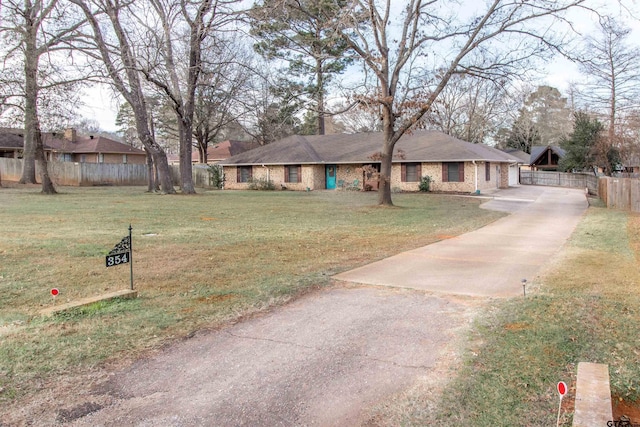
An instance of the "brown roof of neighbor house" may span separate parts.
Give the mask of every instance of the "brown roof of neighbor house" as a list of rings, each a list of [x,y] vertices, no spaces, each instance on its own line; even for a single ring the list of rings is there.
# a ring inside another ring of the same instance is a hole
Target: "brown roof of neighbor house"
[[[208,147],[207,154],[209,160],[222,160],[255,148],[260,146],[256,142],[232,140],[226,140]]]
[[[305,136],[292,136],[232,157],[220,162],[221,165],[286,164],[310,164],[321,163],[336,164],[377,162],[371,158],[382,149],[383,135],[378,133],[341,134]],[[402,137],[396,144],[393,162],[440,162],[463,161],[518,162],[517,158],[494,148],[481,144],[474,144],[466,142],[437,131],[415,131]]]
[[[60,152],[81,154],[86,153],[121,154],[128,154],[145,155],[144,151],[123,143],[122,143],[100,136],[77,137],[75,142],[49,134],[43,134],[43,143],[55,152]]]
[[[23,136],[13,133],[0,133],[0,149],[23,149]]]
[[[226,140],[221,142],[210,145],[207,150],[207,162],[215,162],[226,159],[233,156],[255,148],[260,146],[258,143],[249,141],[230,140]],[[193,147],[192,152],[192,162],[200,162],[199,153],[197,149]],[[169,161],[175,162],[179,161],[179,154],[171,154],[167,156]]]

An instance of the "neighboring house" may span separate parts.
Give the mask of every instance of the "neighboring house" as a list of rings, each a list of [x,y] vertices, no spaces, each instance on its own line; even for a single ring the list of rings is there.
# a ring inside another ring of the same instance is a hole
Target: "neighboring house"
[[[529,163],[531,170],[538,171],[557,171],[560,159],[565,156],[565,150],[557,146],[531,146],[531,153]]]
[[[21,157],[22,152],[23,148],[23,136],[19,134],[8,131],[0,131],[0,157],[9,158],[17,158]]]
[[[129,145],[118,142],[105,137],[92,135],[86,136],[78,136],[74,129],[67,129],[64,134],[54,133],[49,133],[43,134],[43,143],[48,154],[48,160],[52,160],[85,163],[130,164],[146,164],[146,155],[145,151],[135,148]]]
[[[233,156],[255,148],[260,146],[258,143],[254,142],[234,140],[228,140],[210,145],[207,150],[207,164],[215,163]],[[179,164],[179,154],[171,154],[167,156],[169,163],[174,164]],[[194,147],[192,151],[192,163],[200,163],[199,151]]]
[[[260,179],[272,181],[278,188],[297,190],[335,189],[340,188],[377,189],[377,181],[370,171],[380,169],[380,161],[376,160],[383,143],[383,133],[364,133],[360,134],[337,134],[318,136],[292,136],[229,158],[218,163],[225,169],[225,189],[247,189],[251,181]],[[485,145],[468,143],[436,131],[415,131],[403,136],[396,145],[391,174],[391,188],[406,191],[417,191],[422,177],[430,175],[432,191],[457,192],[470,192],[509,187],[509,167],[517,164],[518,159],[501,151]]]
[[[42,136],[45,155],[50,162],[52,160],[85,163],[132,164],[146,164],[146,153],[142,150],[130,146],[101,136],[78,136],[74,129],[68,129],[63,133],[43,133]],[[12,129],[1,129],[0,134],[0,157],[21,158],[24,146],[24,136],[22,130]]]

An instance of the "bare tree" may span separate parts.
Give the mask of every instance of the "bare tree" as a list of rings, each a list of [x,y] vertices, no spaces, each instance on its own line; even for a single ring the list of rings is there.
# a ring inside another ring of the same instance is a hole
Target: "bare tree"
[[[375,109],[369,108],[364,104],[360,104],[353,107],[345,102],[340,102],[333,107],[341,113],[335,115],[334,119],[337,125],[341,126],[346,133],[376,132],[381,130],[380,115],[376,105]]]
[[[0,96],[5,112],[7,107],[17,108],[23,115],[24,136],[23,169],[20,183],[36,183],[36,162],[39,167],[43,194],[55,194],[56,190],[49,176],[42,137],[39,107],[46,99],[41,96],[44,91],[50,94],[64,94],[63,86],[77,83],[80,79],[67,76],[55,62],[61,59],[60,52],[65,51],[69,54],[71,45],[84,21],[65,3],[57,0],[26,0],[22,1],[8,0],[1,4],[0,32],[6,44],[3,50],[3,68],[13,65],[17,69],[22,68],[21,76],[9,73],[3,69],[3,87],[11,91]]]
[[[243,103],[246,109],[246,113],[242,118],[243,126],[247,133],[260,145],[265,145],[296,133],[300,126],[299,114],[303,107],[301,100],[293,92],[282,90],[283,86],[276,84],[278,77],[274,75],[267,64],[260,63],[254,68],[255,72],[251,74],[249,81],[250,87],[243,96]]]
[[[214,32],[226,29],[231,29],[230,25],[235,22],[237,13],[232,8],[240,0],[203,0],[199,2],[184,0],[149,0],[154,15],[143,21],[138,14],[139,19],[147,28],[147,36],[152,42],[146,46],[144,63],[141,69],[147,80],[155,84],[164,95],[176,115],[180,146],[180,183],[183,194],[195,194],[192,175],[192,146],[194,113],[196,106],[196,91],[201,78],[203,67],[202,47],[204,43]],[[140,10],[140,5],[136,3],[136,9]],[[156,21],[160,27],[156,28]]]
[[[481,143],[491,138],[509,108],[509,103],[505,102],[508,98],[506,91],[510,88],[505,80],[486,79],[463,74],[459,74],[453,77],[434,103],[431,110],[424,116],[422,127],[434,129],[468,142]]]
[[[156,141],[152,133],[140,71],[140,66],[137,59],[138,54],[128,35],[125,25],[131,17],[126,15],[125,7],[128,3],[123,3],[119,0],[68,0],[80,7],[87,18],[92,29],[92,34],[88,36],[83,51],[92,58],[102,62],[106,71],[106,75],[115,89],[122,95],[132,108],[138,136],[146,151],[150,154],[157,169],[162,191],[169,194],[175,193],[165,151]]]
[[[390,0],[378,2],[374,0],[351,0],[338,19],[333,19],[336,30],[360,59],[366,68],[374,74],[377,81],[375,89],[363,95],[361,100],[380,105],[384,142],[380,153],[381,165],[378,204],[392,205],[390,179],[393,150],[398,140],[428,112],[455,74],[466,74],[491,78],[503,78],[518,71],[518,66],[552,50],[560,50],[562,40],[558,32],[567,22],[561,15],[570,9],[584,4],[584,0],[539,0],[534,2],[502,0],[493,0],[484,7],[473,4],[479,9],[461,15],[467,17],[463,22],[456,21],[457,12],[453,2],[433,0],[407,0],[401,8]],[[417,81],[416,76],[427,72],[427,66],[431,69],[427,80]]]
[[[194,121],[193,134],[201,163],[207,163],[207,150],[210,144],[228,136],[230,128],[239,126],[237,121],[247,114],[247,106],[244,101],[245,93],[251,89],[249,85],[252,71],[251,57],[241,46],[237,39],[216,37],[204,51],[204,62],[201,80],[196,89],[196,102],[194,112]]]
[[[621,125],[618,120],[625,117],[625,112],[640,107],[640,85],[640,47],[630,45],[631,29],[610,17],[604,16],[599,21],[600,32],[596,37],[591,36],[587,37],[585,47],[581,53],[580,65],[586,79],[586,83],[581,85],[580,96],[589,109],[599,111],[607,124],[607,135],[609,144],[616,145],[619,134],[617,127]]]

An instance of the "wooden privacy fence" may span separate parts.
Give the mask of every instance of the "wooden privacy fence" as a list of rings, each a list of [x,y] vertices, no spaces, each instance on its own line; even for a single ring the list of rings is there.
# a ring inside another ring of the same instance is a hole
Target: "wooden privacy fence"
[[[580,174],[556,172],[544,171],[520,171],[520,184],[527,185],[556,186],[574,188],[588,189],[589,193],[596,195],[598,194],[598,177],[590,174]]]
[[[148,180],[147,166],[143,164],[130,164],[82,163],[50,161],[48,165],[50,176],[55,185],[68,186],[96,186],[100,185],[131,186],[146,185]],[[0,180],[16,182],[20,180],[23,168],[21,159],[0,158]],[[194,164],[193,171],[194,186],[204,188],[212,187],[210,175],[206,167],[198,167]],[[179,169],[178,165],[171,165],[171,171],[174,182],[177,186],[179,182]],[[39,177],[39,170],[35,172]]]
[[[640,180],[632,178],[623,178],[601,177],[599,183],[599,196],[606,204],[608,208],[627,210],[634,212],[640,212]]]

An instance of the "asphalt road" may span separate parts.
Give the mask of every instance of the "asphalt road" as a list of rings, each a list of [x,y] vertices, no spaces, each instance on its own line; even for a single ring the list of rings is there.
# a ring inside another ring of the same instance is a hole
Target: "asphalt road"
[[[71,422],[78,426],[182,426],[205,425],[228,426],[359,425],[366,423],[370,408],[411,386],[417,378],[442,375],[437,365],[451,355],[451,343],[456,341],[482,303],[489,297],[513,296],[522,292],[520,281],[523,277],[533,280],[540,268],[558,252],[575,227],[588,204],[582,191],[553,188],[522,187],[496,194],[484,207],[514,213],[480,230],[409,252],[336,276],[337,283],[333,288],[308,295],[284,307],[218,331],[200,334],[113,375],[72,407],[61,408],[64,414],[87,414]]]

